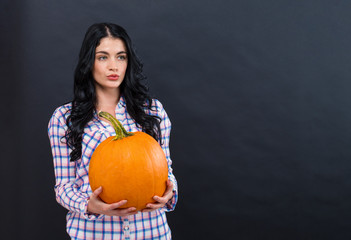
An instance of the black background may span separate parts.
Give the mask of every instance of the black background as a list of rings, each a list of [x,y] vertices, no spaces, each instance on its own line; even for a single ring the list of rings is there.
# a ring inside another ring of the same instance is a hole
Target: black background
[[[68,239],[65,230],[65,209],[56,203],[53,190],[54,176],[51,152],[47,135],[47,124],[54,109],[72,98],[73,74],[80,46],[87,27],[96,22],[114,22],[126,28],[143,62],[152,94],[162,102],[172,121],[171,150],[174,172],[179,182],[179,201],[175,211],[167,215],[175,239],[350,239],[351,209],[350,179],[351,101],[349,92],[351,87],[351,33],[351,2],[334,0],[282,1],[243,0],[231,1],[190,0],[96,1],[89,0],[63,1],[30,0],[24,1],[2,0],[0,9],[1,53],[1,176],[1,239]]]

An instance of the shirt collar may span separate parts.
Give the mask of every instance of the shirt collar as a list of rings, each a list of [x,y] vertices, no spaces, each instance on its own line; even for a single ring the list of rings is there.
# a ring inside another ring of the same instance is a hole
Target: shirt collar
[[[118,103],[116,107],[125,107],[126,105],[125,97],[122,95],[121,95]]]
[[[125,97],[122,95],[121,94],[119,101],[116,106],[115,111],[117,113],[118,113],[124,110],[124,109],[126,105]],[[94,115],[95,117],[98,121],[98,112],[95,108]]]

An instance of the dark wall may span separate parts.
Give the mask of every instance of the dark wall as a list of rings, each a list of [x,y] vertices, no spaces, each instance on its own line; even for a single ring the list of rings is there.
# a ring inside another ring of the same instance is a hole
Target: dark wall
[[[56,203],[53,190],[54,176],[51,154],[47,133],[47,124],[54,109],[72,98],[73,74],[80,45],[87,27],[96,22],[110,21],[124,26],[130,35],[145,65],[144,69],[153,95],[163,103],[172,121],[171,153],[180,193],[177,209],[167,215],[175,239],[349,239],[351,220],[351,160],[351,101],[350,97],[351,61],[351,2],[322,0],[300,1],[247,0],[227,1],[164,0],[130,1],[103,0],[55,1],[34,0],[17,2],[2,0],[0,9],[1,43],[1,123],[2,127],[1,152],[1,233],[4,239],[66,239],[65,226],[65,209]]]

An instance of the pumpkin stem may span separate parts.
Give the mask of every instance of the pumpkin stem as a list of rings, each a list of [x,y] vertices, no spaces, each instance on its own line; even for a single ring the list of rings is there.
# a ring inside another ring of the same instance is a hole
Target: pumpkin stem
[[[97,114],[101,117],[106,119],[111,122],[112,125],[116,133],[116,135],[113,139],[113,140],[117,140],[122,139],[126,137],[134,135],[133,133],[129,132],[127,132],[121,123],[113,116],[110,113],[101,111]]]

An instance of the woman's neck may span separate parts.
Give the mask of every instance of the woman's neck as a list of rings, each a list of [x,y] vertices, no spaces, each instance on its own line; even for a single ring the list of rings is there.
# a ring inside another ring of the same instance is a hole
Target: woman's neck
[[[103,111],[108,112],[114,116],[115,114],[115,109],[120,97],[120,92],[119,88],[117,89],[107,89],[96,88],[96,93],[97,99],[96,110],[99,111]]]

